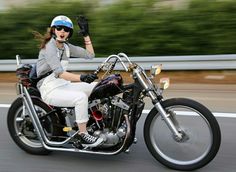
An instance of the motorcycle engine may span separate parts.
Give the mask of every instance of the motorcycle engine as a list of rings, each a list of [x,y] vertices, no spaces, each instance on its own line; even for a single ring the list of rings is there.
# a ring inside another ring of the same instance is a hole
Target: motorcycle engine
[[[129,113],[129,105],[121,98],[117,96],[113,96],[112,98],[99,99],[93,100],[93,101],[89,103],[90,115],[90,119],[88,123],[88,131],[92,133],[97,136],[102,137],[105,141],[103,145],[100,146],[102,147],[109,147],[114,146],[121,142],[124,138],[126,134],[127,128],[127,126],[125,120],[124,115]]]

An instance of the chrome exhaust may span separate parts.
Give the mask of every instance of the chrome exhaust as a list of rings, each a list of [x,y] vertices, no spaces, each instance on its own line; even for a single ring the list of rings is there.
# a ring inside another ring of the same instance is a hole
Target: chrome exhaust
[[[118,154],[123,151],[124,151],[124,148],[127,141],[130,135],[131,130],[130,129],[130,124],[128,119],[128,115],[124,115],[127,125],[127,131],[126,136],[124,140],[123,144],[120,148],[120,149],[117,150],[112,152],[98,151],[94,151],[86,149],[69,148],[65,148],[49,146],[50,145],[45,144],[45,142],[42,142],[43,145],[45,149],[52,151],[63,151],[72,152],[85,153],[89,154],[106,155],[114,155]]]

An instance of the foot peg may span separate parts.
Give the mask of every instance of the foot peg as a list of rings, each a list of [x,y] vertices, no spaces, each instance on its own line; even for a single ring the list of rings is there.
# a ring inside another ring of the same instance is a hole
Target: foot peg
[[[84,148],[81,143],[80,140],[75,141],[72,145],[74,148],[80,149],[84,149]]]

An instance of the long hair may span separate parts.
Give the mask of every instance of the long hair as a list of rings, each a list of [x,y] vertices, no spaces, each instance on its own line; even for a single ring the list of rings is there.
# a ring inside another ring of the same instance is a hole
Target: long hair
[[[54,33],[54,28],[50,27],[49,27],[44,35],[43,35],[37,31],[32,31],[33,35],[34,35],[35,39],[39,40],[40,43],[38,47],[41,49],[45,48],[45,46],[47,43],[52,37]]]

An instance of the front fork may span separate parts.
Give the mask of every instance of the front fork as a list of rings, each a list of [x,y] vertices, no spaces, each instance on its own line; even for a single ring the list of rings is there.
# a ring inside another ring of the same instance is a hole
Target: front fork
[[[139,82],[146,91],[147,95],[151,98],[152,101],[154,106],[160,114],[162,118],[165,122],[172,133],[174,137],[175,140],[179,142],[179,141],[183,140],[183,132],[177,130],[180,128],[177,129],[178,125],[179,124],[175,125],[175,124],[177,122],[175,119],[175,123],[172,120],[170,117],[170,114],[166,112],[166,111],[162,106],[159,100],[158,101],[158,97],[157,93],[154,92],[154,90],[150,89],[148,85],[144,80],[143,78],[147,78],[145,79],[150,83],[148,84],[152,84],[150,80],[148,78],[145,73],[140,71],[141,70],[135,69],[134,70],[135,76],[136,76],[139,81]]]
[[[175,140],[177,141],[181,141],[183,138],[183,133],[181,132],[177,129],[178,125],[177,123],[175,126],[175,124],[171,117],[171,114],[167,113],[163,107],[162,106],[160,102],[155,102],[157,103],[154,103],[155,108],[157,109],[161,116],[163,120],[164,120],[168,127],[171,131],[173,135]]]

